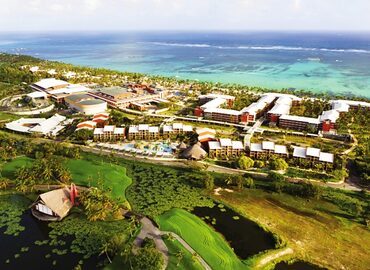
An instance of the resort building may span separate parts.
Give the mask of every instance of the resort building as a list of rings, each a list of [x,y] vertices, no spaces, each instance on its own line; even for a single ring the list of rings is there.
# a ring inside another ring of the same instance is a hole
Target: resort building
[[[68,188],[61,188],[44,193],[39,196],[34,204],[32,205],[31,210],[32,214],[38,219],[44,221],[59,221],[66,217],[73,206],[73,202],[71,200],[73,189],[69,190]]]
[[[48,119],[44,118],[23,118],[10,122],[5,125],[6,128],[12,131],[22,133],[33,133],[48,136],[55,136],[65,127],[64,124],[68,122],[65,117],[58,114],[56,114]]]
[[[146,124],[140,124],[137,126],[130,126],[128,130],[128,135],[127,135],[129,140],[155,140],[159,139],[159,127],[155,126],[150,126]]]
[[[278,145],[273,142],[268,141],[264,141],[261,143],[251,143],[249,149],[249,155],[251,158],[262,159],[267,159],[273,156],[277,156],[282,158],[286,158],[290,156],[289,155],[286,145]]]
[[[73,94],[75,95],[70,95],[64,98],[65,102],[69,107],[78,112],[88,115],[92,115],[105,112],[107,109],[107,102],[97,99],[89,95],[85,94]]]
[[[215,121],[226,122],[234,123],[236,124],[240,122],[239,120],[242,112],[238,111],[229,109],[215,108],[210,108],[204,110],[203,114],[205,118],[210,119]]]
[[[94,141],[104,141],[102,142],[111,141],[123,141],[125,138],[125,128],[121,127],[117,127],[113,125],[107,125],[102,128],[95,128],[94,131],[93,135],[94,137]]]
[[[276,97],[273,95],[263,95],[258,101],[251,104],[249,106],[242,109],[241,112],[240,122],[244,123],[255,122],[255,121],[266,113],[266,111],[271,109],[274,101]]]
[[[164,125],[162,130],[163,138],[168,138],[175,135],[188,133],[193,131],[193,127],[189,125],[185,125],[181,123],[174,123],[171,125]]]
[[[141,88],[135,87],[128,85],[128,87],[107,87],[92,91],[89,91],[89,95],[107,102],[109,106],[119,108],[126,108],[132,105],[135,106],[141,105],[138,103],[147,103],[159,99],[163,99],[165,96],[165,91],[159,91],[159,90],[146,87]]]
[[[109,120],[109,113],[98,113],[94,115],[92,121],[97,123],[99,124],[104,123]]]
[[[221,157],[224,158],[237,157],[244,153],[244,147],[242,142],[240,141],[232,141],[231,139],[223,138],[216,141],[209,141],[208,143],[209,155],[210,158],[217,158]]]
[[[240,113],[239,111],[222,108],[220,106],[231,107],[235,99],[235,97],[227,95],[213,94],[209,94],[207,95],[203,95],[199,96],[199,101],[202,105],[194,110],[194,115],[199,116],[203,116],[210,119],[217,121],[226,122],[239,123],[239,117]]]
[[[324,132],[332,133],[335,132],[336,128],[336,122],[339,118],[340,117],[340,113],[336,110],[332,109],[333,110],[324,111],[320,117],[319,116],[320,124],[320,129]]]
[[[216,136],[216,130],[208,128],[198,128],[197,127],[196,132],[198,135],[198,141],[202,143],[215,140]]]
[[[83,93],[89,91],[90,89],[84,86],[77,84],[71,84],[65,81],[52,78],[46,78],[48,79],[43,79],[29,86],[36,91],[26,95],[32,98],[50,98],[54,100],[59,103],[64,102],[64,98],[72,94]]]
[[[294,100],[290,97],[286,96],[281,96],[276,100],[275,104],[272,108],[272,109],[267,112],[267,117],[271,124],[272,123],[278,123],[280,116],[284,115],[288,115],[290,111],[293,101]]]
[[[77,123],[76,130],[77,131],[83,129],[93,130],[96,127],[97,123],[93,121],[89,121],[91,120],[87,121],[84,121],[78,124]]]
[[[312,133],[316,133],[317,132],[319,128],[320,122],[319,118],[314,118],[298,116],[290,115],[281,115],[279,119],[279,127],[289,129],[301,131],[308,131]]]
[[[305,160],[306,160],[314,164],[315,163],[320,163],[333,164],[334,162],[334,154],[330,153],[322,152],[320,149],[316,148],[309,147],[307,148],[294,146],[293,154],[293,158],[294,158],[300,161]]]

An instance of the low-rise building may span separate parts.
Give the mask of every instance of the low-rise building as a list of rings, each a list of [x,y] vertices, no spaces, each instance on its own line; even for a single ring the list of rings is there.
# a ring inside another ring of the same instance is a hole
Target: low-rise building
[[[56,114],[48,119],[44,118],[23,118],[10,122],[5,125],[6,128],[12,131],[22,133],[32,133],[39,134],[47,136],[56,136],[59,132],[65,128],[66,117],[58,114]]]
[[[93,135],[94,137],[94,141],[102,142],[111,141],[123,141],[125,138],[125,128],[121,127],[117,127],[113,125],[107,125],[102,128],[95,128],[94,131]]]
[[[193,127],[189,125],[185,125],[181,123],[174,123],[171,125],[164,125],[162,131],[163,138],[168,138],[174,135],[183,134],[188,133],[193,131]]]
[[[73,94],[75,95],[70,95],[65,97],[64,99],[66,104],[71,108],[76,111],[87,115],[92,115],[105,112],[107,109],[107,102],[95,98],[89,95],[85,94]]]
[[[293,154],[293,158],[294,158],[300,161],[304,160],[309,162],[312,164],[319,163],[323,163],[327,165],[330,164],[331,166],[334,162],[334,154],[330,153],[324,152],[317,148],[307,147],[309,148],[294,146]]]
[[[261,143],[251,143],[249,149],[249,155],[251,158],[262,159],[267,159],[273,156],[277,156],[282,158],[286,158],[290,156],[289,155],[286,145],[279,145],[269,141],[264,141]]]
[[[198,128],[197,127],[196,132],[198,135],[198,141],[202,143],[215,140],[216,136],[216,130],[208,128]]]
[[[289,129],[301,131],[308,131],[313,133],[317,132],[319,128],[320,122],[319,118],[304,117],[300,116],[288,115],[281,115],[279,119],[279,127]]]
[[[220,158],[218,157],[225,158],[235,157],[239,156],[244,153],[244,147],[242,142],[240,141],[232,141],[231,139],[223,138],[216,141],[209,141],[208,143],[209,155],[210,158]]]
[[[319,117],[320,123],[320,129],[324,132],[335,132],[336,128],[336,122],[339,118],[340,117],[340,113],[336,110],[332,109],[333,110],[324,111],[322,115]]]
[[[159,127],[155,126],[150,126],[146,124],[140,124],[136,126],[130,126],[128,130],[128,134],[127,136],[129,140],[155,140],[159,139]]]

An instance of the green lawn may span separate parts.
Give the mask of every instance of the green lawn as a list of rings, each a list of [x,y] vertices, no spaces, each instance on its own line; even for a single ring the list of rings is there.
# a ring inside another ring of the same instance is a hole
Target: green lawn
[[[0,112],[0,122],[2,121],[6,121],[10,120],[9,121],[18,119],[21,117],[16,115],[3,112]]]
[[[104,161],[97,157],[92,158],[91,156],[83,155],[81,159],[68,159],[66,164],[72,175],[72,181],[78,185],[89,186],[97,186],[100,178],[105,187],[111,189],[111,194],[113,198],[126,200],[125,192],[127,187],[131,185],[132,181],[126,174],[126,168],[122,166],[117,165]],[[16,170],[23,166],[29,166],[33,163],[33,158],[23,157],[18,157],[11,161],[4,164],[2,172],[3,176],[14,180]]]
[[[195,261],[193,260],[192,255],[189,251],[186,250],[180,242],[176,240],[172,240],[164,239],[164,241],[167,247],[168,247],[170,258],[167,270],[199,270],[203,269],[203,268],[199,262],[195,259]],[[181,260],[179,262],[179,257],[176,256],[181,252],[182,252],[183,256]]]
[[[99,179],[103,180],[104,186],[111,189],[111,194],[113,198],[118,199],[122,199],[126,200],[125,192],[127,187],[132,184],[132,180],[126,174],[126,170],[124,167],[113,164],[95,159],[94,160],[90,159],[71,159],[67,161],[67,166],[72,174],[72,178],[75,183],[79,185],[90,186],[97,186]]]
[[[27,167],[32,165],[33,159],[25,156],[21,156],[23,157],[18,157],[9,162],[5,163],[2,168],[2,175],[7,178],[12,179],[16,178],[15,172],[20,168],[24,166]]]
[[[221,235],[215,231],[199,218],[192,214],[184,210],[178,209],[173,209],[158,217],[156,221],[159,225],[161,230],[166,231],[171,231],[176,233],[184,239],[214,270],[223,269],[231,269],[235,270],[240,269],[247,269],[247,267],[235,254],[231,248]]]

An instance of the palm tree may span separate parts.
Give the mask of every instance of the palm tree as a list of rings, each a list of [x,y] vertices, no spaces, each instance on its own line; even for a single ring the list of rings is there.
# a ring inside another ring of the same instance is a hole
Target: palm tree
[[[99,255],[105,254],[110,263],[112,263],[111,259],[110,258],[109,253],[111,249],[110,243],[108,242],[106,242],[102,245],[101,250],[101,251]]]

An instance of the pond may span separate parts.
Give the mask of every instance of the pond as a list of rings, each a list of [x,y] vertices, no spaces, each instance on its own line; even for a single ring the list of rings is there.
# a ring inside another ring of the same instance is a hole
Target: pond
[[[62,270],[74,268],[82,258],[83,255],[71,253],[68,253],[64,255],[57,255],[51,251],[55,248],[48,245],[39,245],[35,244],[35,241],[41,241],[49,239],[48,233],[51,231],[46,222],[39,221],[33,217],[29,210],[22,215],[21,225],[26,229],[17,236],[13,236],[4,234],[5,228],[0,229],[0,270],[11,269],[58,269]],[[91,258],[83,260],[83,269],[97,269],[96,265],[100,262],[98,257],[91,257]],[[67,242],[65,248],[69,247],[68,242],[70,243],[72,239],[63,239]]]
[[[246,259],[263,251],[270,249],[274,249],[276,243],[272,234],[262,229],[259,225],[252,221],[243,217],[231,209],[227,208],[222,205],[216,205],[212,208],[206,207],[196,207],[193,211],[194,214],[203,219],[203,220],[217,231],[223,235],[226,240],[234,250],[235,254],[242,259]]]
[[[296,261],[290,264],[289,264],[286,262],[281,262],[275,265],[275,266],[274,270],[324,270],[327,268],[323,268],[313,264],[303,261]]]

